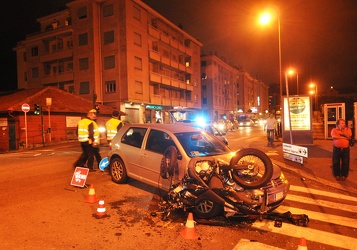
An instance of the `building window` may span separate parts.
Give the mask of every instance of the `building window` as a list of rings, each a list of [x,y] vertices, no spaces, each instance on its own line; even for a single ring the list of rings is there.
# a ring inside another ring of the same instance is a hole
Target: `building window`
[[[207,74],[204,72],[201,73],[201,78],[202,80],[207,79]]]
[[[37,67],[33,68],[32,69],[32,78],[38,78],[39,76],[39,68]]]
[[[137,46],[141,46],[142,45],[141,36],[141,35],[135,32],[134,33],[134,44],[139,45]]]
[[[88,33],[81,33],[83,34],[79,34],[78,37],[78,44],[79,46],[83,46],[88,44]]]
[[[159,84],[155,84],[157,85],[154,85],[154,95],[159,95],[160,93],[160,89]]]
[[[79,61],[79,70],[87,70],[89,67],[89,59],[87,58],[80,58]]]
[[[24,72],[24,81],[27,81],[27,72]]]
[[[72,94],[74,94],[74,86],[69,86],[68,88],[68,92]]]
[[[203,98],[202,100],[202,104],[205,105],[207,104],[207,98]]]
[[[141,21],[141,12],[139,8],[135,6],[134,5],[133,12],[133,18],[139,21]]]
[[[68,63],[67,68],[68,71],[73,71],[73,63]]]
[[[169,52],[167,50],[163,50],[163,55],[164,57],[169,58]]]
[[[157,52],[159,51],[158,44],[158,42],[156,41],[152,43],[152,49]]]
[[[135,93],[142,94],[143,94],[143,83],[139,81],[135,81]]]
[[[137,69],[142,70],[142,59],[138,57],[135,57],[134,60],[134,68]]]
[[[104,69],[110,69],[115,68],[115,56],[106,56],[108,57],[104,57]]]
[[[32,47],[31,50],[31,56],[33,57],[38,56],[38,47],[36,46],[34,47]]]
[[[23,54],[23,61],[26,62],[27,60],[27,55],[25,51]]]
[[[114,30],[110,30],[112,31],[104,32],[104,42],[105,46],[107,44],[113,43],[114,41]]]
[[[87,9],[86,7],[82,7],[82,8],[77,9],[77,15],[78,19],[83,19],[87,18]]]
[[[116,81],[114,80],[110,80],[112,81],[106,81],[105,83],[105,87],[106,93],[115,93],[116,91]]]
[[[90,92],[89,81],[85,81],[87,82],[80,82],[80,87],[79,94],[89,94]]]
[[[103,8],[103,17],[106,17],[111,16],[115,13],[114,12],[113,4],[108,4],[110,5],[104,5]]]
[[[206,65],[206,61],[201,61],[201,67],[205,67]]]

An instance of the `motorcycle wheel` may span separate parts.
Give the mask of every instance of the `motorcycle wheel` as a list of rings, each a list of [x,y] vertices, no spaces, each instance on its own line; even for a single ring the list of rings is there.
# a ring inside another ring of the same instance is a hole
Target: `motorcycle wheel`
[[[257,149],[245,148],[238,151],[235,156],[231,159],[230,164],[233,170],[232,175],[233,180],[242,187],[248,189],[252,189],[259,188],[266,185],[271,179],[273,174],[273,165],[270,158],[263,152]],[[247,167],[243,169],[236,169],[238,165],[246,165]]]
[[[199,218],[205,219],[209,219],[215,217],[219,215],[223,212],[223,207],[220,205],[216,203],[209,200],[201,200],[193,209],[193,213]]]
[[[116,184],[126,183],[128,179],[126,168],[124,163],[120,158],[116,157],[117,158],[112,159],[110,163],[110,174],[113,182],[118,183]]]
[[[173,146],[169,146],[164,152],[163,157],[161,161],[160,172],[161,177],[165,179],[169,179],[168,178],[173,176],[175,168],[177,168],[177,149]]]

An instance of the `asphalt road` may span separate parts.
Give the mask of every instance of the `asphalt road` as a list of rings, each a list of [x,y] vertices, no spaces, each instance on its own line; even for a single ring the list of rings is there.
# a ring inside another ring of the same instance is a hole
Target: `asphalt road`
[[[107,173],[99,171],[89,174],[86,184],[93,184],[96,197],[103,198],[108,217],[100,219],[94,217],[99,204],[89,204],[84,202],[90,193],[88,188],[79,188],[69,185],[74,171],[72,165],[81,152],[78,143],[67,143],[43,148],[0,155],[0,207],[1,211],[0,244],[3,249],[162,249],[266,249],[273,246],[279,249],[296,249],[301,237],[306,237],[309,249],[350,249],[351,243],[356,245],[357,215],[357,198],[344,195],[330,187],[326,188],[323,184],[314,182],[302,182],[300,177],[294,173],[284,172],[293,186],[286,200],[280,208],[280,212],[293,211],[310,215],[309,227],[300,227],[284,221],[282,228],[274,227],[274,221],[268,220],[252,222],[234,222],[228,224],[221,220],[212,221],[208,223],[196,223],[194,228],[199,238],[194,240],[185,239],[180,234],[185,228],[187,216],[184,212],[172,213],[167,221],[162,221],[160,216],[152,216],[152,212],[158,211],[159,191],[131,179],[128,184],[118,185],[113,183]],[[235,150],[235,140],[260,140],[265,136],[258,126],[254,128],[242,128],[227,134],[231,147]],[[107,149],[103,147],[100,154],[105,158]]]

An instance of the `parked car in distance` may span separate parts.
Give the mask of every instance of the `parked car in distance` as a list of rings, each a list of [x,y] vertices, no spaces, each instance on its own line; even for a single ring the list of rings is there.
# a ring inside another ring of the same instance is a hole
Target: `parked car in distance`
[[[248,118],[249,119],[243,119],[239,121],[238,120],[238,125],[241,127],[250,127],[254,126],[254,122],[253,120]]]
[[[121,128],[113,139],[109,149],[108,156],[110,164],[109,171],[113,182],[118,183],[125,183],[130,178],[167,191],[170,187],[170,184],[175,184],[187,173],[188,165],[192,158],[198,157],[210,159],[214,158],[229,162],[235,152],[217,138],[204,130],[192,126],[173,124],[126,124]],[[261,188],[268,190],[268,203],[273,205],[278,205],[283,201],[287,194],[289,188],[289,184],[282,173],[280,168],[275,165],[272,179],[266,186]],[[161,177],[161,166],[164,152],[170,146],[174,146],[177,151],[177,167],[172,181]],[[251,189],[253,190],[246,190],[246,195],[250,197],[255,197],[255,192],[261,192],[261,190]]]

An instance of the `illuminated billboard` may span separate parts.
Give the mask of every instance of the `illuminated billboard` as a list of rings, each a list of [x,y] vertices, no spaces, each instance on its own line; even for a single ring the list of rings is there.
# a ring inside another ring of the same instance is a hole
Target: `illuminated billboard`
[[[286,97],[284,97],[284,130],[307,130],[311,130],[311,109],[310,96],[300,96],[296,97],[289,97],[289,107],[288,105],[288,101]],[[290,120],[291,122],[291,129],[290,126]],[[289,112],[290,110],[290,114],[289,116]]]

